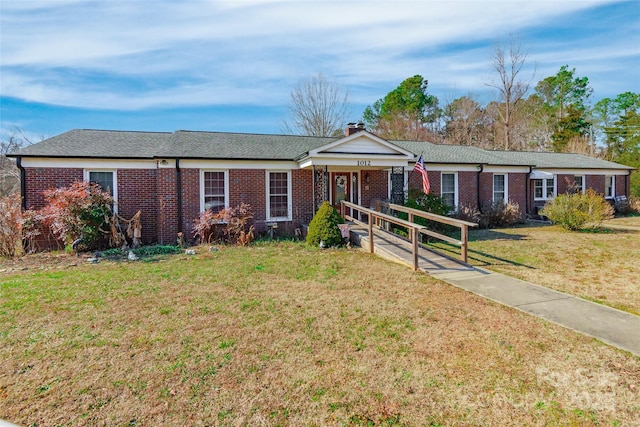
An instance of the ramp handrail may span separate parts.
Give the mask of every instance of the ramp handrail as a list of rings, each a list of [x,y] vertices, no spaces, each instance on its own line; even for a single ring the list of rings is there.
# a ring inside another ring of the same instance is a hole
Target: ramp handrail
[[[373,225],[378,223],[378,220],[383,220],[405,227],[409,230],[410,240],[412,244],[412,250],[413,266],[414,270],[418,270],[419,233],[425,231],[426,227],[368,208],[346,201],[341,201],[341,215],[345,219],[367,227],[369,236],[369,252],[374,254]],[[365,223],[352,216],[347,214],[348,209],[344,208],[350,208],[352,213],[358,211],[367,215],[369,223]]]
[[[443,216],[420,210],[386,202],[378,201],[376,203],[377,210],[384,206],[399,212],[403,212],[408,214],[408,222],[413,223],[415,215],[429,220],[454,226],[460,228],[461,232],[461,236],[460,240],[455,239],[440,233],[429,230],[425,227],[419,231],[423,234],[461,246],[461,258],[463,262],[467,263],[468,257],[468,227],[478,227],[478,224],[471,222]]]

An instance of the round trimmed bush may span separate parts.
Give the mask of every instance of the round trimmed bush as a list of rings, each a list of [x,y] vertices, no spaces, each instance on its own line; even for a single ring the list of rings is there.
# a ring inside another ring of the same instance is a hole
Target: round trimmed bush
[[[344,221],[335,208],[326,200],[318,210],[310,222],[306,239],[307,244],[314,246],[319,246],[321,241],[326,247],[342,245],[342,235],[338,225],[344,223]]]

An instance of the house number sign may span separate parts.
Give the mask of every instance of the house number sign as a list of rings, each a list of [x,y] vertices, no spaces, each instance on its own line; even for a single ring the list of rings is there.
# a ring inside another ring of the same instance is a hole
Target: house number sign
[[[371,161],[365,160],[358,160],[357,162],[357,166],[371,166]]]

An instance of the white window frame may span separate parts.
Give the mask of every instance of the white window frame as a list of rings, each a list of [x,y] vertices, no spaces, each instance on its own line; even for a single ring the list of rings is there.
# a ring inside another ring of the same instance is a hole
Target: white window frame
[[[533,179],[534,185],[533,192],[535,201],[540,201],[551,200],[555,198],[557,194],[556,178],[555,174],[553,178],[537,178]],[[543,197],[535,197],[535,183],[536,179],[542,181]],[[553,193],[551,197],[547,197],[547,193],[548,181],[553,181]]]
[[[502,201],[505,205],[507,204],[509,199],[508,190],[508,174],[506,173],[495,173],[494,172],[492,182],[493,180],[493,191],[492,195],[493,201],[494,203]],[[504,195],[502,200],[496,200],[495,195],[496,194],[495,179],[496,176],[503,176],[504,178],[504,187],[503,191]]]
[[[581,178],[582,183],[580,193],[585,194],[586,192],[586,176],[584,175],[574,175],[574,187],[575,185],[575,179],[577,178]]]
[[[459,199],[458,176],[458,172],[441,172],[440,187],[440,195],[443,199],[444,192],[443,194],[443,176],[446,175],[453,175],[454,177],[454,202],[453,211],[457,211],[459,203]]]
[[[266,210],[266,220],[275,222],[280,221],[292,221],[292,177],[291,170],[265,170],[265,178]],[[271,215],[270,196],[271,198],[270,189],[270,173],[287,173],[287,217],[274,217]]]
[[[615,180],[615,176],[613,175],[606,175],[605,178],[605,185],[604,190],[606,199],[614,199],[616,195]],[[608,182],[610,179],[610,188],[611,190],[609,195],[608,192],[609,187]]]
[[[199,184],[200,190],[200,212],[205,212],[205,173],[210,172],[220,172],[224,173],[224,209],[229,209],[229,174],[228,170],[220,169],[200,169],[200,180]]]
[[[92,182],[90,179],[90,174],[93,172],[108,172],[112,173],[113,179],[113,188],[111,188],[112,193],[112,197],[114,201],[113,212],[117,213],[118,194],[117,175],[117,169],[97,168],[92,168],[90,169],[84,169],[83,173],[83,177],[84,181],[88,182]]]

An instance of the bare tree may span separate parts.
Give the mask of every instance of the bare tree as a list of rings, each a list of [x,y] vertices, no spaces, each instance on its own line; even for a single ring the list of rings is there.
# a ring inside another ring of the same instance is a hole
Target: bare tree
[[[528,54],[522,52],[520,42],[511,35],[506,47],[496,42],[494,56],[491,64],[493,68],[498,74],[499,80],[487,84],[489,86],[497,89],[500,95],[500,108],[497,109],[499,121],[504,128],[502,133],[504,149],[521,148],[522,140],[516,148],[513,139],[513,129],[517,116],[517,111],[520,102],[528,92],[534,77],[535,70],[529,81],[518,80],[523,68]]]
[[[7,154],[15,151],[24,146],[32,144],[32,142],[21,129],[16,128],[7,135],[3,135],[0,141],[0,197],[11,195],[19,191],[20,187],[20,174],[14,159],[8,158]]]
[[[321,73],[305,81],[299,82],[291,95],[291,100],[288,107],[289,113],[289,118],[283,122],[286,133],[314,136],[333,136],[342,132],[347,119],[349,105],[348,100],[348,92],[343,92],[337,83],[329,80]]]

